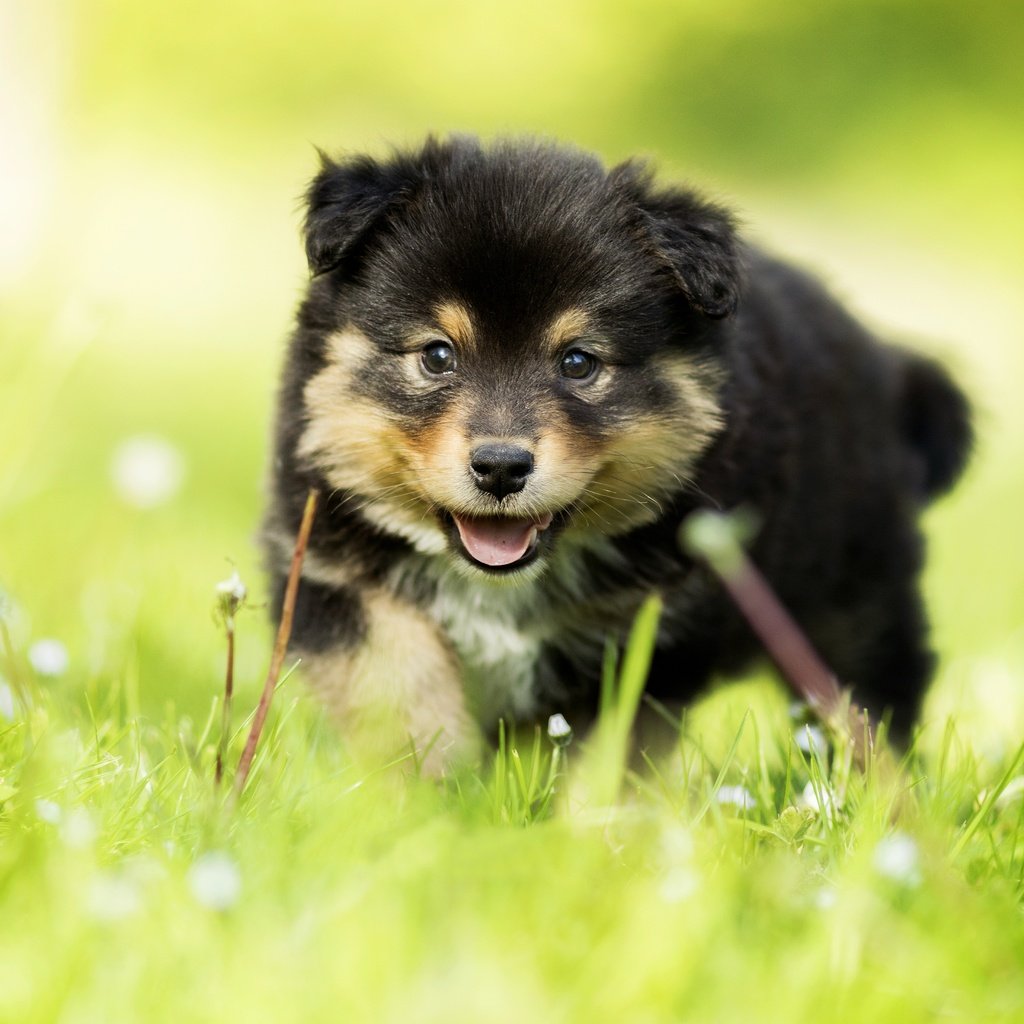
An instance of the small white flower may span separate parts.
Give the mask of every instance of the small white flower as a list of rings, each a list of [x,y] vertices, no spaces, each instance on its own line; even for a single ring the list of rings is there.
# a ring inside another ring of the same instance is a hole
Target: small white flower
[[[124,919],[138,913],[142,906],[142,899],[139,885],[132,879],[123,874],[104,873],[97,876],[91,883],[86,904],[88,911],[93,918],[100,921],[115,921]]]
[[[668,903],[678,903],[690,898],[700,887],[700,875],[693,863],[694,853],[694,843],[692,835],[686,828],[679,826],[669,826],[661,835],[661,858],[666,869],[659,888],[659,894],[662,900]]]
[[[716,794],[716,798],[719,804],[730,805],[742,810],[750,810],[756,806],[756,800],[746,787],[739,785],[726,785],[720,787]]]
[[[838,895],[836,889],[830,886],[823,886],[815,892],[812,898],[813,905],[819,910],[824,911],[828,911],[835,907],[838,901]]]
[[[13,695],[11,690],[7,683],[0,678],[0,714],[9,721],[13,720],[16,712]]]
[[[60,826],[60,835],[65,844],[73,848],[84,848],[90,846],[96,839],[98,832],[97,828],[90,814],[83,808],[75,808],[66,815]]]
[[[819,726],[809,724],[803,726],[796,731],[795,740],[797,747],[806,754],[814,751],[823,756],[828,753],[829,745],[824,733]]]
[[[995,801],[995,806],[1001,809],[1007,807],[1015,801],[1020,799],[1024,793],[1024,776],[1017,776],[1009,781]],[[979,803],[983,801],[983,797],[979,794]]]
[[[557,746],[567,746],[571,741],[573,736],[573,732],[572,728],[563,715],[559,713],[554,714],[549,717],[547,729],[548,735],[552,742]]]
[[[685,866],[676,866],[669,871],[663,879],[659,888],[659,894],[662,900],[667,903],[680,903],[692,897],[700,887],[700,876],[692,868]]]
[[[125,440],[115,449],[110,468],[111,477],[118,495],[129,505],[142,509],[154,507],[166,502],[175,496],[181,487],[185,474],[185,460],[179,449],[164,438],[140,435]]]
[[[816,789],[813,783],[808,782],[797,801],[798,806],[818,813],[830,821],[834,819],[840,805],[832,791],[821,782]]]
[[[62,675],[67,669],[69,665],[69,657],[66,647],[61,641],[51,638],[46,638],[38,641],[31,645],[28,652],[28,659],[35,670],[42,676],[55,677]]]
[[[237,902],[241,894],[242,882],[240,871],[235,861],[223,852],[211,852],[200,857],[188,872],[188,881],[194,898],[203,906],[213,910],[222,911],[229,909]]]
[[[920,856],[916,842],[908,835],[897,832],[882,839],[875,848],[873,859],[874,868],[883,877],[906,886],[917,886],[921,881]]]
[[[37,817],[42,821],[52,825],[56,825],[60,823],[62,815],[61,807],[55,802],[47,799],[37,799],[35,802],[35,809]]]

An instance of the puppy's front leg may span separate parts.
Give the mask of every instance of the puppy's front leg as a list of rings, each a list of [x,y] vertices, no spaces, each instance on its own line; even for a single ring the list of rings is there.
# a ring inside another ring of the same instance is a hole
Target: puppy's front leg
[[[416,607],[383,590],[329,586],[303,578],[298,591],[292,647],[301,658],[303,672],[340,727],[358,759],[377,764],[414,744],[424,773],[437,777],[447,765],[475,760],[482,744],[478,728],[466,708],[459,661],[437,624]]]

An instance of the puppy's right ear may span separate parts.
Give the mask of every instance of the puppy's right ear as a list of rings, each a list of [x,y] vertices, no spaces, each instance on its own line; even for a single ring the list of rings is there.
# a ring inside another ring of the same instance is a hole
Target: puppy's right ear
[[[415,185],[406,168],[395,164],[384,164],[363,155],[341,163],[334,162],[321,151],[321,169],[306,193],[305,248],[311,274],[317,276],[333,268],[349,257],[376,221],[386,212],[411,194]]]

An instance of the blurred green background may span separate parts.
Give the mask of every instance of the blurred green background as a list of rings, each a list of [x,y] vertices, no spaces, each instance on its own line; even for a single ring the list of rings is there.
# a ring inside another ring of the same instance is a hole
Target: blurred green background
[[[930,710],[935,719],[953,710],[981,747],[997,755],[1024,730],[1024,582],[1018,534],[1024,488],[1024,410],[1020,404],[1024,198],[1024,10],[1006,2],[841,0],[776,5],[752,0],[596,2],[257,3],[227,0],[156,5],[134,0],[2,0],[0,29],[0,579],[18,644],[56,637],[69,654],[48,685],[94,700],[114,692],[133,710],[159,715],[167,704],[204,716],[219,688],[223,646],[210,620],[213,584],[237,565],[258,599],[261,586],[255,545],[271,401],[283,340],[305,276],[297,200],[315,167],[314,145],[335,151],[383,149],[433,132],[544,133],[593,150],[609,161],[648,154],[666,177],[690,181],[738,209],[753,236],[817,271],[872,324],[946,358],[976,399],[980,440],[976,460],[959,491],[927,515],[932,552],[927,584],[943,666]],[[240,683],[254,693],[267,656],[267,630],[259,613],[242,622]]]

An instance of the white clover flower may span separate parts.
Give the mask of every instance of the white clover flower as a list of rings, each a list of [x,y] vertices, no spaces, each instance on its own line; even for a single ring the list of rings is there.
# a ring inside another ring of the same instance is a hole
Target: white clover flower
[[[719,804],[730,805],[742,810],[749,810],[756,807],[756,800],[747,788],[741,785],[725,785],[720,787],[716,794],[716,798]]]
[[[241,894],[242,883],[241,874],[235,861],[225,853],[214,851],[201,856],[188,872],[188,882],[193,895],[197,902],[211,910],[223,911],[229,909],[236,904]]]
[[[61,676],[67,669],[69,665],[69,657],[66,647],[61,641],[51,638],[46,638],[35,642],[28,650],[28,658],[35,671],[41,675],[51,677]]]
[[[818,725],[807,724],[798,729],[795,734],[795,741],[798,748],[805,753],[809,754],[813,751],[822,756],[827,754],[829,747],[828,741],[822,729]]]
[[[571,741],[573,737],[573,731],[571,726],[561,713],[550,715],[548,722],[547,730],[549,738],[556,746],[563,747],[568,745]]]
[[[115,489],[122,500],[131,506],[142,509],[155,507],[168,501],[176,495],[182,485],[185,474],[185,461],[181,451],[167,440],[154,436],[139,435],[125,440],[116,448],[111,461],[110,472]]]
[[[62,816],[62,811],[60,806],[56,802],[46,799],[37,799],[35,802],[35,811],[38,818],[47,824],[56,825],[60,823]]]
[[[876,846],[873,857],[873,865],[877,873],[890,880],[906,886],[918,886],[921,881],[920,858],[918,847],[914,839],[904,833],[897,832],[882,839]]]

